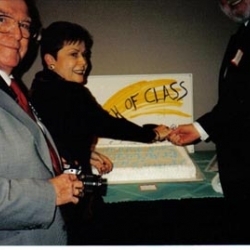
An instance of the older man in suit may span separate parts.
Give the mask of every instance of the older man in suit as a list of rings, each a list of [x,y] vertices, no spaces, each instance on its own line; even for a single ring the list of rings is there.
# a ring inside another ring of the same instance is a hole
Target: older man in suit
[[[11,86],[13,70],[18,66],[26,54],[29,43],[33,36],[32,27],[32,11],[34,9],[30,0],[0,0],[0,245],[59,245],[66,244],[66,233],[63,220],[60,211],[59,206],[69,203],[78,203],[79,200],[78,195],[82,192],[83,186],[82,182],[78,180],[75,175],[71,175],[58,173],[58,167],[61,168],[61,162],[53,141],[47,130],[32,111],[23,109],[22,102],[27,102],[26,98],[23,92],[17,93],[15,89]]]

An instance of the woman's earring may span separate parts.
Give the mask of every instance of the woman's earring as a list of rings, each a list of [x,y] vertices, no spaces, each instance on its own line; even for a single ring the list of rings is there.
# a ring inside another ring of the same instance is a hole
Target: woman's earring
[[[50,70],[54,70],[55,66],[54,64],[50,64],[48,67]]]

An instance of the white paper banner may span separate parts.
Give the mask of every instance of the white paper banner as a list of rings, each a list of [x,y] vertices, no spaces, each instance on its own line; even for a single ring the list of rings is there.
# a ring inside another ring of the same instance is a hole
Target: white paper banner
[[[169,126],[173,124],[180,124],[193,122],[193,95],[192,74],[152,74],[148,75],[109,75],[89,76],[87,86],[96,98],[97,100],[111,115],[119,117],[123,116],[129,120],[140,125],[147,123],[156,124],[165,124]],[[98,143],[117,143],[126,144],[131,142],[117,141],[109,139],[101,139]],[[193,146],[187,148],[191,153],[193,150]]]

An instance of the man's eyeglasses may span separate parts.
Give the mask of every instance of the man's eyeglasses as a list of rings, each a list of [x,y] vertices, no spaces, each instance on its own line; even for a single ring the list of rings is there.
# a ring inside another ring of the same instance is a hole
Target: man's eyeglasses
[[[4,14],[0,14],[0,33],[8,33],[12,30],[15,25],[19,25],[17,26],[19,27],[23,38],[29,38],[31,34],[31,21],[18,21],[13,18],[9,16]]]

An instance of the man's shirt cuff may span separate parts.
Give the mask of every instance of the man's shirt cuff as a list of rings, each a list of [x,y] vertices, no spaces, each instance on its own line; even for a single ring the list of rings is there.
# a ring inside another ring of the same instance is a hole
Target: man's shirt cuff
[[[209,136],[206,132],[201,126],[198,122],[194,122],[193,124],[196,129],[199,133],[200,134],[200,138],[202,141],[206,141],[204,140],[208,139]]]

